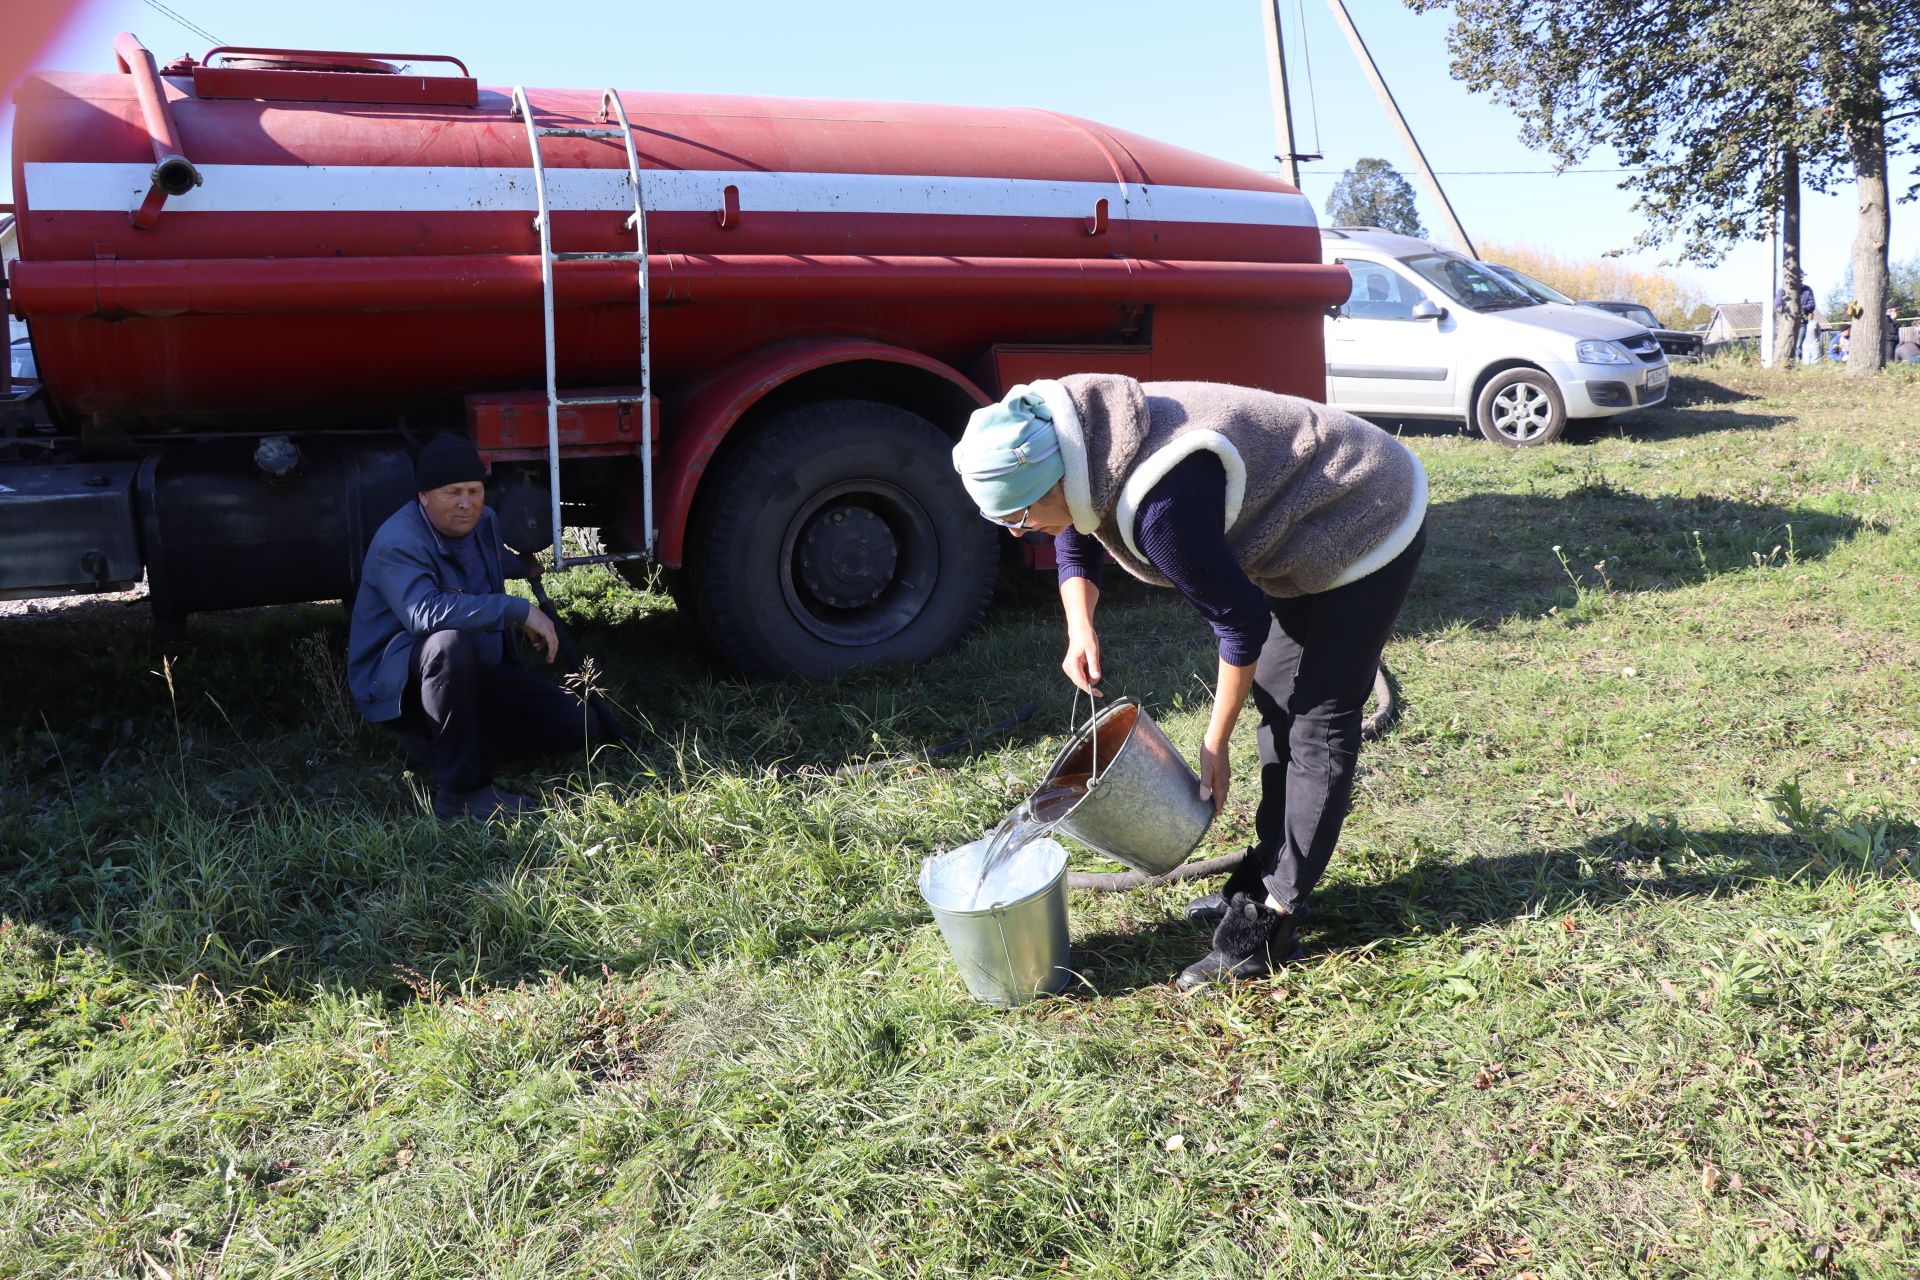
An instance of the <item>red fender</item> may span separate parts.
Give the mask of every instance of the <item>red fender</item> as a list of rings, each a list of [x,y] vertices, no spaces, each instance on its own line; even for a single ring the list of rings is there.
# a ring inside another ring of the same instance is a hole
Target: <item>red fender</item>
[[[817,338],[772,345],[721,369],[662,409],[665,445],[656,485],[659,562],[673,569],[683,565],[687,524],[696,491],[717,450],[734,426],[766,395],[795,378],[818,369],[854,361],[880,361],[913,367],[944,379],[979,405],[992,398],[966,377],[944,363],[914,351],[869,340],[846,338]],[[643,546],[641,505],[636,492],[623,495],[617,521],[628,546]]]

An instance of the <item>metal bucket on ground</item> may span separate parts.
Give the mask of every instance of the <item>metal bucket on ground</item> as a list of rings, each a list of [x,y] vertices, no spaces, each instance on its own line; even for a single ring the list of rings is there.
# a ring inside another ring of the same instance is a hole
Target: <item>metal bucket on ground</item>
[[[1083,785],[1086,794],[1055,820],[1054,829],[1115,860],[1151,876],[1163,875],[1181,865],[1201,841],[1214,816],[1213,804],[1198,797],[1199,778],[1135,698],[1127,696],[1106,705],[1060,752],[1040,789]]]
[[[1030,881],[1039,885],[1018,898],[977,908],[970,905],[971,891],[990,836],[924,860],[918,884],[961,971],[969,992],[984,1003],[1006,1008],[1062,989],[1070,979],[1065,880],[1068,853],[1058,842],[1044,837],[1028,842],[1015,857],[1044,860]],[[970,869],[974,875],[952,874]]]

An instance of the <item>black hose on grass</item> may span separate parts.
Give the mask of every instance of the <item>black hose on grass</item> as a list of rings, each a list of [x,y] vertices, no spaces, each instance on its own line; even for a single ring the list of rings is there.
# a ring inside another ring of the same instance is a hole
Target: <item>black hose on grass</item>
[[[1070,872],[1067,878],[1067,888],[1104,892],[1117,892],[1152,886],[1175,884],[1229,872],[1246,856],[1244,851],[1197,862],[1188,862],[1157,877],[1140,871],[1105,873]],[[1363,720],[1362,741],[1374,741],[1392,728],[1402,711],[1397,682],[1383,661],[1376,672],[1373,693],[1376,709]]]

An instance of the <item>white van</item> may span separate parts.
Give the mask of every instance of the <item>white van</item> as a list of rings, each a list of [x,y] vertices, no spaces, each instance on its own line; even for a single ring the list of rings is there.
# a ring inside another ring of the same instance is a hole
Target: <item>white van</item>
[[[1541,302],[1468,257],[1422,240],[1371,228],[1327,228],[1320,232],[1326,261],[1347,266],[1354,278],[1350,298],[1325,321],[1328,403],[1361,415],[1461,418],[1495,443],[1513,446],[1546,444],[1559,437],[1568,420],[1604,417],[1657,403],[1667,395],[1669,372],[1665,354],[1645,326],[1593,309]]]

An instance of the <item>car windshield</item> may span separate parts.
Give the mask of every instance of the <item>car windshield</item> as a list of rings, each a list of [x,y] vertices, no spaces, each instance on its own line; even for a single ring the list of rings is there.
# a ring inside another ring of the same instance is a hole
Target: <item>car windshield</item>
[[[1539,280],[1508,266],[1496,264],[1482,264],[1508,282],[1543,302],[1571,305],[1575,305],[1574,299]]]
[[[1649,308],[1636,304],[1611,304],[1605,308],[1624,318],[1646,325],[1650,328],[1663,327]]]
[[[1475,312],[1488,312],[1540,305],[1539,300],[1476,262],[1454,254],[1418,254],[1400,260],[1455,301]]]

